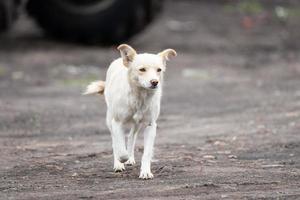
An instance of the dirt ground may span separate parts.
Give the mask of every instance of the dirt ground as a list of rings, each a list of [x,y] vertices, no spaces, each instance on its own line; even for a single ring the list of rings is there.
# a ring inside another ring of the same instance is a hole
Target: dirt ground
[[[137,164],[122,173],[114,173],[112,169],[112,153],[110,136],[105,124],[105,104],[103,98],[80,96],[84,86],[90,81],[96,79],[104,79],[106,70],[110,62],[119,55],[114,47],[85,46],[61,43],[44,37],[41,31],[25,17],[21,18],[10,34],[3,35],[0,40],[0,199],[67,199],[260,199],[300,199],[300,39],[300,5],[295,1],[273,1],[272,5],[255,2],[248,5],[242,1],[168,1],[163,14],[149,28],[128,42],[141,52],[147,51],[154,52],[170,47],[177,50],[179,56],[170,62],[167,70],[161,114],[159,121],[154,160],[152,167],[155,178],[151,180],[138,180],[142,148],[142,133],[138,140],[136,152]]]

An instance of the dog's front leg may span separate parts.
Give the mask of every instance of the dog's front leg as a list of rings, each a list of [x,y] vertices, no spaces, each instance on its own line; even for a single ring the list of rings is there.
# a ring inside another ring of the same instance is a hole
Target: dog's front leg
[[[153,178],[153,174],[151,172],[151,161],[153,153],[153,150],[156,133],[156,128],[157,126],[155,122],[147,126],[144,132],[144,151],[141,164],[141,170],[139,178],[145,179],[149,179]]]
[[[112,140],[114,157],[114,169],[116,172],[121,171],[122,171],[125,169],[124,164],[128,159],[129,158],[128,155],[126,148],[125,141],[124,128],[122,122],[112,119],[112,133],[111,131],[112,136]]]

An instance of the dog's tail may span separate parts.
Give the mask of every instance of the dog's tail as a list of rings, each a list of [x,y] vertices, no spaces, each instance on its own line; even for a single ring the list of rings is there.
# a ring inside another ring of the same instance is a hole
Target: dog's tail
[[[99,81],[95,81],[90,83],[86,88],[85,93],[84,91],[83,95],[98,94],[102,95],[104,93],[105,87],[105,82],[100,80]]]

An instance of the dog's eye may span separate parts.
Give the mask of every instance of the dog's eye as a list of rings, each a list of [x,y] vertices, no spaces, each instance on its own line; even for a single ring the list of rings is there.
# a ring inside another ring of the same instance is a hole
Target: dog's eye
[[[161,72],[161,70],[163,69],[159,68],[158,67],[157,72]]]
[[[140,68],[139,71],[141,72],[145,72],[147,70],[144,68]]]

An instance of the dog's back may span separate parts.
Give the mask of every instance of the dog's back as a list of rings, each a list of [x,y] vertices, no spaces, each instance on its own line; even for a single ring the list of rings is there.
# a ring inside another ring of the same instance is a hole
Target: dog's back
[[[106,88],[104,92],[106,103],[109,110],[111,106],[115,108],[122,108],[122,105],[126,103],[126,96],[128,93],[129,87],[127,73],[128,69],[124,66],[121,58],[119,58],[112,62],[108,69],[106,76]]]
[[[107,97],[110,97],[112,92],[113,94],[115,90],[121,91],[122,87],[127,82],[126,77],[127,79],[127,71],[128,69],[124,66],[121,58],[118,58],[110,64],[106,74],[106,80],[104,81],[100,81],[102,80],[92,82],[87,86],[85,92],[83,93],[84,95],[97,94],[103,94]]]

